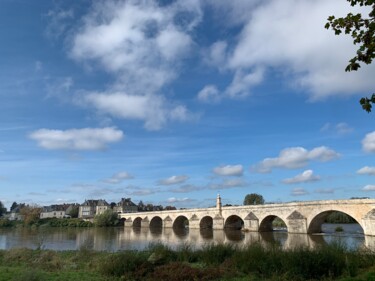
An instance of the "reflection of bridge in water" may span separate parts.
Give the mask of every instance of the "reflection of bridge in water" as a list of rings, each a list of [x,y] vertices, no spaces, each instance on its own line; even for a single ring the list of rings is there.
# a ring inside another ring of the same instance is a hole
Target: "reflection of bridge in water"
[[[291,249],[297,247],[303,247],[314,248],[320,245],[324,245],[333,241],[331,240],[339,241],[343,244],[355,248],[365,246],[371,249],[375,249],[375,237],[371,236],[355,235],[320,235],[298,234],[283,232],[244,232],[239,230],[227,229],[223,230],[203,229],[189,229],[167,228],[150,228],[125,228],[123,232],[119,233],[118,242],[118,248],[128,249],[131,243],[133,248],[140,249],[144,248],[153,243],[161,243],[169,246],[175,248],[185,244],[193,247],[198,248],[210,243],[219,244],[230,244],[240,246],[245,246],[257,243],[265,245],[270,245],[275,243],[279,244],[286,249]]]
[[[288,233],[303,234],[320,233],[322,225],[329,214],[335,211],[339,211],[348,215],[355,219],[361,227],[365,235],[375,236],[375,199],[334,200],[286,203],[282,204],[272,204],[222,207],[220,197],[218,194],[216,207],[210,208],[150,212],[130,213],[120,213],[119,217],[124,220],[125,228],[130,227],[138,227],[142,228],[157,227],[165,229],[172,228],[178,228],[182,229],[188,227],[191,229],[210,229],[219,230],[231,228],[234,229],[243,229],[252,232],[268,232],[273,230],[272,222],[275,218],[279,218],[285,223]]]

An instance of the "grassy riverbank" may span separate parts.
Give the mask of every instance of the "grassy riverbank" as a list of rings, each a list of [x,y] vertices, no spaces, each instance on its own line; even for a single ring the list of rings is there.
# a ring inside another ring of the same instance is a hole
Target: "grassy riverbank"
[[[161,245],[154,245],[143,251],[125,251],[113,253],[92,251],[84,247],[77,251],[63,251],[59,252],[47,250],[14,249],[6,251],[0,251],[0,281],[11,280],[17,281],[50,280],[77,280],[81,281],[90,280],[119,280],[169,280],[173,281],[210,280],[242,281],[247,280],[340,280],[344,281],[375,280],[375,254],[367,251],[350,251],[339,245],[324,246],[314,250],[303,248],[285,251],[278,246],[265,247],[260,244],[254,244],[242,249],[237,249],[232,246],[220,245],[209,245],[200,250],[194,250],[189,246],[182,247],[175,251]]]

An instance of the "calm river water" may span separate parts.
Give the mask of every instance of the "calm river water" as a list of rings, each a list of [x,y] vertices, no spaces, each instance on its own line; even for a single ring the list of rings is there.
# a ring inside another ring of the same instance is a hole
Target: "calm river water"
[[[181,245],[187,243],[197,248],[209,243],[227,243],[239,245],[245,245],[256,242],[267,243],[279,242],[285,248],[292,248],[298,246],[302,246],[315,247],[315,246],[339,241],[351,248],[367,247],[375,251],[375,237],[364,236],[361,227],[357,224],[345,224],[341,225],[344,229],[344,233],[338,234],[334,231],[337,225],[329,224],[324,224],[322,229],[324,233],[315,235],[295,234],[289,234],[281,230],[267,233],[247,232],[242,232],[238,230],[225,231],[221,230],[178,229],[126,228],[122,227],[116,228],[60,228],[42,227],[34,229],[25,228],[7,229],[6,228],[0,229],[0,249],[7,249],[25,247],[34,249],[40,247],[45,249],[62,250],[75,250],[83,247],[101,251],[115,251],[129,249],[143,250],[153,243],[163,243],[173,248],[177,248]]]

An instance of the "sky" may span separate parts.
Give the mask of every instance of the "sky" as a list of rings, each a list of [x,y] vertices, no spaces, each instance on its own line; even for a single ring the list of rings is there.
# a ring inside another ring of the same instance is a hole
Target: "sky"
[[[333,31],[323,28],[329,15],[343,16],[350,11],[368,13],[367,9],[353,7],[345,0],[231,0],[184,0],[100,1],[1,0],[0,8],[0,199],[8,208],[13,202],[43,205],[66,203],[83,203],[85,199],[103,199],[116,202],[129,197],[132,201],[189,208],[214,206],[217,193],[221,195],[223,204],[242,204],[246,194],[259,193],[269,202],[345,199],[353,197],[375,197],[375,113],[367,113],[360,108],[359,98],[372,94],[375,88],[375,64],[362,66],[358,72],[345,72],[345,67],[356,51],[351,38],[345,35],[335,36]]]

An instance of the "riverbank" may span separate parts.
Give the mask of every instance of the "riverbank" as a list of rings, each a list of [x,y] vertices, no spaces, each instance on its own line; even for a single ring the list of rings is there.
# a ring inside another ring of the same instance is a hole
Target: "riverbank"
[[[194,250],[190,245],[184,245],[176,250],[172,250],[166,246],[160,244],[152,245],[144,251],[123,251],[114,253],[93,251],[84,246],[76,251],[61,251],[21,249],[0,250],[0,280],[28,281],[39,280],[77,280],[81,281],[90,280],[106,280],[110,281],[131,280],[167,280],[171,281],[208,280],[224,280],[228,281],[241,280],[343,280],[348,281],[375,280],[375,253],[363,250],[350,251],[338,244],[329,245],[312,250],[305,248],[296,248],[292,250],[283,250],[279,245],[265,246],[258,243],[241,249],[226,245],[208,245],[199,250]]]

